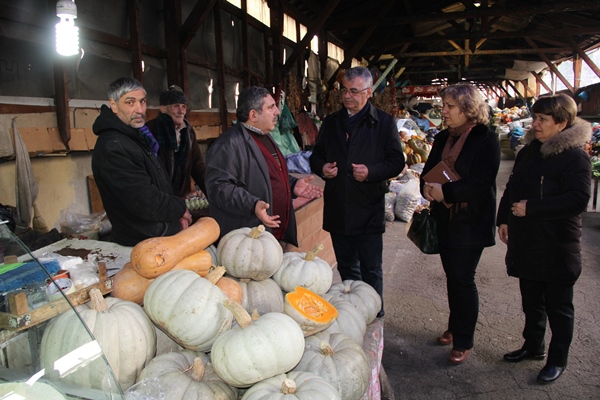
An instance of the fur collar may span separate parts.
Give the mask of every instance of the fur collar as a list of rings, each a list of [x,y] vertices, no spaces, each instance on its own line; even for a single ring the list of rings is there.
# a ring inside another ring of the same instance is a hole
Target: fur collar
[[[591,140],[592,132],[591,124],[578,117],[575,120],[573,125],[565,129],[549,139],[541,145],[541,153],[544,158],[555,155],[572,148],[581,147],[587,142]],[[531,129],[524,135],[524,143],[529,144],[535,140],[533,128]]]

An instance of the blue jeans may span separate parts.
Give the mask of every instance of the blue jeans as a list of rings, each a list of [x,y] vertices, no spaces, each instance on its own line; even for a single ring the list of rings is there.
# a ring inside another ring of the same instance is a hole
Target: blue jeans
[[[382,234],[375,234],[351,236],[347,236],[331,233],[332,242],[338,265],[337,266],[339,272],[342,280],[361,280],[372,286],[380,296],[382,301],[382,308],[378,316],[383,316],[383,277],[382,264],[383,242]]]

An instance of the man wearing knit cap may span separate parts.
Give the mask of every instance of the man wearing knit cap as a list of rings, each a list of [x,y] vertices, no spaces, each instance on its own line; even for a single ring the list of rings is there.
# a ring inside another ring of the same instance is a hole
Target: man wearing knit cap
[[[163,164],[172,184],[174,194],[181,197],[189,196],[191,193],[196,194],[191,182],[191,178],[204,193],[205,187],[204,177],[206,168],[199,145],[196,140],[195,130],[185,118],[188,102],[181,88],[173,85],[161,94],[159,100],[159,108],[160,112],[156,118],[147,122],[147,125],[159,144],[158,157]]]

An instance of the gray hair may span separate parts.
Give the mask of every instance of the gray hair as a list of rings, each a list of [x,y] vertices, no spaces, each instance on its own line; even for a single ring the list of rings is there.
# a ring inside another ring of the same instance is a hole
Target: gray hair
[[[236,112],[237,121],[245,123],[249,118],[249,114],[251,110],[256,110],[260,114],[262,113],[262,109],[265,98],[270,95],[269,91],[262,87],[252,86],[242,90],[238,98],[238,102]]]
[[[444,88],[440,90],[439,95],[443,100],[448,97],[456,101],[459,108],[469,120],[476,123],[485,124],[489,123],[489,107],[485,102],[482,95],[476,87],[470,84],[464,83],[458,83]]]
[[[108,98],[113,100],[118,103],[119,99],[126,94],[132,91],[140,89],[145,90],[141,82],[133,78],[129,77],[121,77],[110,84],[107,92]]]
[[[354,67],[347,70],[344,75],[343,78],[351,81],[358,77],[363,79],[364,83],[366,83],[369,87],[373,86],[373,78],[371,73],[368,69],[364,67],[358,66],[359,67]]]

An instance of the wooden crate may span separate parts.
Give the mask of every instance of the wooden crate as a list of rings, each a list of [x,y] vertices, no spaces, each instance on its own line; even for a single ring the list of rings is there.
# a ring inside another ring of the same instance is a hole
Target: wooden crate
[[[37,308],[29,310],[25,292],[7,295],[9,312],[0,312],[0,329],[5,329],[13,331],[19,331],[28,329],[52,318],[75,307],[90,301],[89,291],[94,288],[98,288],[103,294],[107,294],[111,292],[113,288],[113,279],[107,277],[107,272],[105,263],[99,263],[98,267],[99,275],[99,283],[89,286],[67,295],[68,302],[65,298],[45,304]]]

